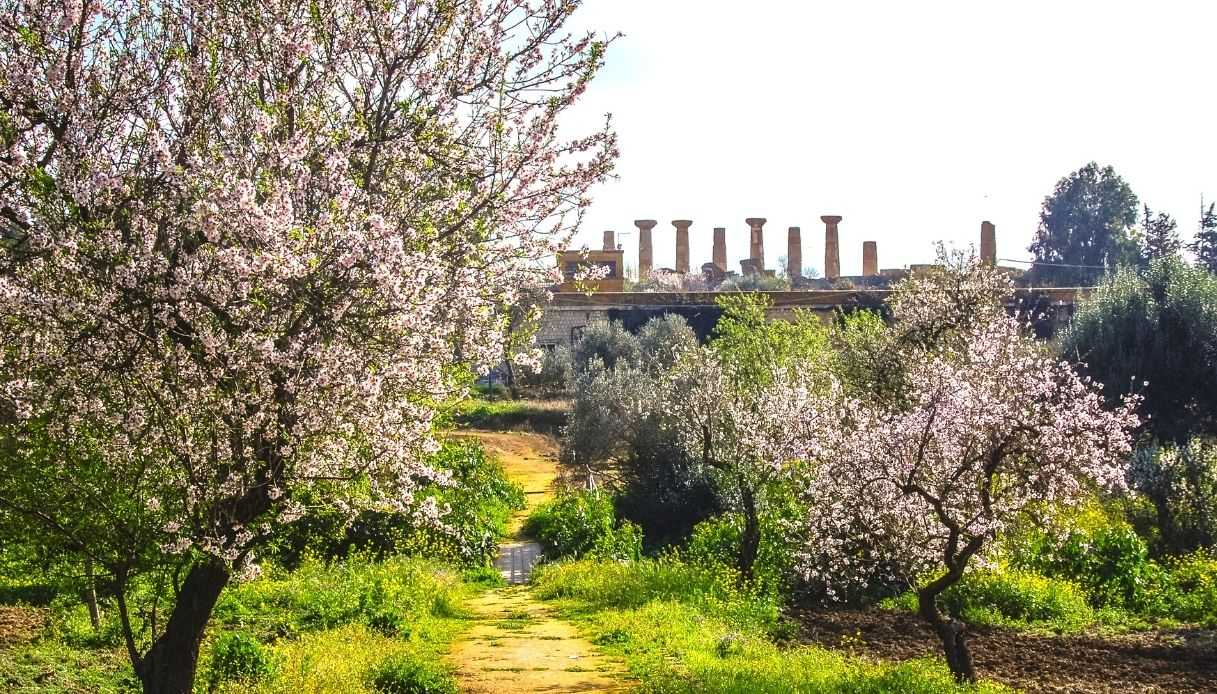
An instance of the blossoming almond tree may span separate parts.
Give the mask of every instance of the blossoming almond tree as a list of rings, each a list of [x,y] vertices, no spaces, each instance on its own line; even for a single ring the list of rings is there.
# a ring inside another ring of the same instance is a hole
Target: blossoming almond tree
[[[552,279],[544,269],[581,216],[589,186],[608,176],[616,144],[608,128],[574,140],[559,137],[558,124],[600,66],[606,41],[563,33],[562,25],[579,3],[568,0],[274,0],[256,3],[215,0],[30,0],[0,3],[0,318],[0,504],[111,574],[130,657],[146,692],[190,692],[203,630],[228,578],[277,527],[301,514],[300,492],[338,504],[372,504],[436,515],[411,494],[420,480],[433,476],[422,459],[430,448],[431,403],[453,393],[452,363],[484,367],[502,356],[505,314],[520,287]],[[128,604],[130,581],[151,569],[173,581],[166,619]]]
[[[893,303],[895,323],[888,336],[887,348],[896,351],[901,368],[901,397],[841,398],[836,426],[852,434],[823,446],[824,408],[808,409],[811,425],[791,429],[809,448],[795,457],[818,460],[805,488],[812,536],[817,539],[808,552],[812,571],[828,573],[836,582],[863,581],[879,569],[918,585],[919,612],[941,640],[948,665],[958,679],[972,681],[976,678],[962,623],[942,613],[936,599],[963,577],[966,567],[1009,522],[1026,512],[1045,511],[1079,500],[1093,483],[1114,488],[1123,484],[1123,469],[1130,450],[1130,432],[1138,423],[1130,401],[1113,411],[1106,410],[1098,388],[1024,334],[1019,319],[1008,315],[998,301],[1003,283],[989,268],[974,265],[907,284]]]

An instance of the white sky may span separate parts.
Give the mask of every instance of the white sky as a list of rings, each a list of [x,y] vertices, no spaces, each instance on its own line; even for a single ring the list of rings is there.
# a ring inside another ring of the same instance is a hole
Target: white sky
[[[594,204],[575,244],[599,248],[603,229],[634,232],[624,238],[628,266],[637,263],[636,218],[656,218],[655,266],[674,266],[674,218],[692,218],[691,265],[710,261],[712,227],[727,226],[730,269],[748,252],[747,216],[767,217],[765,245],[769,268],[786,252],[786,228],[802,227],[804,264],[823,270],[823,214],[840,214],[842,274],[861,274],[861,241],[876,240],[882,268],[933,260],[932,241],[978,245],[981,220],[997,225],[998,258],[1025,259],[1042,200],[1058,179],[1091,160],[1113,165],[1143,201],[1175,216],[1186,239],[1195,231],[1201,195],[1217,201],[1216,72],[1217,1],[1099,1],[799,0],[586,0],[573,25],[627,34],[608,52],[608,65],[593,84],[572,125],[592,127],[605,112],[613,113],[622,152],[615,181],[593,190]]]

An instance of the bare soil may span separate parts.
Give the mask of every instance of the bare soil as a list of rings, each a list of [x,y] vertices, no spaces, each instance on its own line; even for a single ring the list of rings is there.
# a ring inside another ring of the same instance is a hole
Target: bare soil
[[[0,606],[0,650],[29,642],[37,636],[45,624],[45,614],[43,610],[37,608],[14,606]]]
[[[973,627],[969,643],[980,676],[1030,692],[1107,693],[1155,692],[1172,693],[1217,692],[1217,634],[1209,630],[1189,629],[1167,630],[1117,635],[1080,634],[1074,635],[1043,635],[1002,628]],[[902,660],[920,657],[942,657],[940,646],[930,629],[914,614],[881,610],[803,610],[793,613],[801,627],[800,640],[875,658]]]

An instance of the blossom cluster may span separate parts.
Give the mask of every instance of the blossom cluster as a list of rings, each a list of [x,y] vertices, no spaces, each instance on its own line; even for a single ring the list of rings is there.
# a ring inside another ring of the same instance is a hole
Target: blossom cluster
[[[85,459],[102,461],[109,490],[129,496],[160,520],[167,550],[198,548],[237,563],[274,525],[301,515],[300,492],[335,495],[335,480],[365,479],[365,494],[330,502],[374,504],[436,516],[441,510],[413,499],[417,484],[436,475],[425,466],[435,402],[454,393],[453,362],[484,370],[504,357],[504,321],[521,288],[550,280],[545,264],[566,242],[582,215],[589,187],[608,176],[616,151],[610,129],[569,141],[558,136],[559,118],[581,93],[603,59],[603,44],[560,30],[575,5],[564,0],[366,3],[348,0],[246,2],[33,1],[0,9],[0,95],[7,117],[0,168],[0,412],[18,442],[37,430],[55,443],[65,469]]]

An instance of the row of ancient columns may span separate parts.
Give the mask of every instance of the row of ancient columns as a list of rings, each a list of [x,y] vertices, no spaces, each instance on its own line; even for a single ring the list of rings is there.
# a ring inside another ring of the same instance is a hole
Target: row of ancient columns
[[[825,244],[824,277],[831,280],[841,276],[839,252],[839,227],[842,217],[838,215],[823,215],[820,220],[825,224]],[[653,270],[653,246],[652,233],[657,220],[634,220],[639,232],[639,278],[645,278]],[[750,239],[748,265],[755,272],[765,271],[763,228],[768,219],[762,218],[746,218],[750,231]],[[676,233],[676,272],[686,273],[690,272],[689,232],[693,220],[672,220]],[[801,276],[802,266],[801,227],[788,227],[787,273],[792,278]],[[996,264],[995,225],[985,220],[981,225],[980,259],[991,266]],[[713,247],[712,262],[723,272],[727,272],[726,239],[726,227],[714,227],[713,232]],[[863,241],[863,277],[880,275],[876,241]],[[615,250],[613,231],[604,231],[604,250]]]
[[[843,217],[831,215],[820,217],[826,226],[825,263],[825,276],[832,279],[840,276],[838,225]],[[657,224],[657,220],[635,220],[634,224],[639,229],[639,257],[638,268],[640,277],[646,277],[653,269],[653,246],[652,231]],[[765,270],[763,228],[768,219],[762,218],[746,218],[750,230],[749,261],[755,271],[761,272]],[[690,272],[689,241],[689,230],[693,220],[672,220],[676,233],[676,271],[682,273]],[[788,235],[787,270],[790,277],[799,277],[802,271],[801,227],[789,227]],[[712,262],[722,271],[727,271],[726,228],[716,226],[713,230],[713,247]],[[875,241],[864,242],[864,275],[878,275],[877,248]],[[612,231],[605,231],[605,250],[614,250]]]

